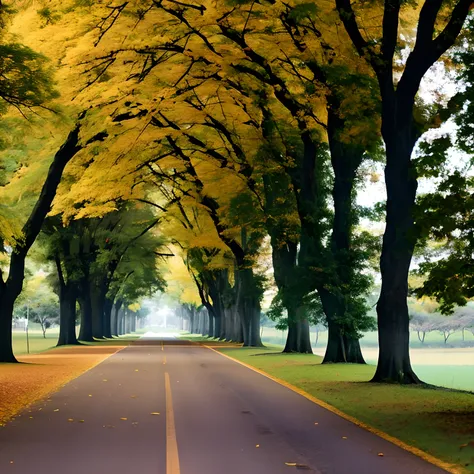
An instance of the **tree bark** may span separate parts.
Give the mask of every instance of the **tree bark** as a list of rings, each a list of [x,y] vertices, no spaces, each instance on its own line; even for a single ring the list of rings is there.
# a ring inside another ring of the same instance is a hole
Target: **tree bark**
[[[75,327],[76,315],[76,297],[74,284],[70,283],[71,284],[60,285],[60,293],[59,297],[60,301],[60,331],[57,346],[68,345],[76,345],[80,344],[77,339]]]
[[[104,315],[103,314],[104,322],[103,324],[104,328],[104,337],[107,338],[112,338],[112,315],[113,301],[111,300],[106,296],[104,298],[104,307],[103,311]]]
[[[304,312],[304,308],[300,308],[292,314],[288,314],[288,334],[285,346],[283,350],[284,353],[304,353],[311,354],[313,353],[310,340],[309,322],[299,313]]]
[[[340,299],[336,295],[321,288],[319,293],[326,317],[328,328],[328,341],[324,358],[322,363],[352,363],[365,364],[360,347],[359,339],[351,335],[356,332],[355,321],[345,320],[342,324],[337,320],[345,313],[344,309],[339,309]]]
[[[387,192],[387,206],[386,223],[380,263],[382,282],[381,292],[377,305],[379,345],[379,354],[377,370],[372,380],[376,382],[393,382],[405,384],[421,383],[411,367],[409,351],[409,318],[407,302],[408,292],[408,274],[416,240],[413,215],[417,186],[416,172],[411,162],[411,154],[416,141],[412,128],[411,117],[406,117],[406,124],[397,119],[394,126],[392,119],[383,121],[383,133],[386,146],[387,162],[385,170],[385,176]]]
[[[92,325],[93,337],[99,339],[103,339],[105,335],[104,317],[104,313],[105,293],[102,287],[95,283],[91,283],[90,294],[91,298],[92,316]]]
[[[13,312],[14,300],[10,295],[2,293],[0,289],[0,362],[8,362],[15,363],[17,361],[13,353],[12,340],[12,328]]]
[[[124,321],[124,316],[125,312],[123,304],[122,306],[119,310],[118,315],[118,334],[119,336],[123,335],[125,330]]]
[[[119,336],[120,326],[120,309],[122,308],[123,302],[122,300],[117,300],[114,305],[113,312],[114,316],[112,320],[112,329],[111,327],[112,336]]]
[[[82,286],[81,297],[80,295],[79,300],[81,315],[81,323],[79,336],[79,340],[83,341],[94,342],[92,327],[92,309],[89,286],[89,283],[86,281]]]
[[[260,336],[260,314],[261,310],[259,298],[259,290],[256,284],[252,268],[238,269],[237,274],[239,279],[240,289],[238,308],[241,321],[243,338],[243,345],[246,347],[263,347]]]

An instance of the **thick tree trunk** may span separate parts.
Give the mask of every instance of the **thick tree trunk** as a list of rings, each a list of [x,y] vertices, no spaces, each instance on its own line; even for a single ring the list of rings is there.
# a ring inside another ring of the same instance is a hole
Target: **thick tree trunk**
[[[85,277],[80,280],[79,285],[79,297],[78,299],[80,307],[81,316],[81,320],[79,336],[79,340],[93,342],[92,317],[92,308],[90,291],[89,274],[89,269],[87,265],[84,269],[85,273]]]
[[[261,311],[259,297],[259,290],[256,284],[252,268],[238,269],[237,273],[239,280],[240,290],[239,294],[238,309],[240,314],[243,338],[243,345],[247,347],[263,347],[260,336],[260,313]]]
[[[218,317],[215,317],[214,322],[214,326],[213,337],[217,339],[219,339],[220,338],[221,330],[222,316],[219,315]]]
[[[92,323],[93,337],[100,339],[104,338],[105,333],[104,320],[104,308],[105,294],[103,290],[98,286],[94,283],[91,283],[91,291],[90,289],[92,312]]]
[[[310,340],[309,321],[300,313],[304,313],[304,308],[300,308],[288,315],[288,334],[285,347],[283,351],[285,353],[306,353],[313,354]]]
[[[124,334],[125,329],[125,325],[124,319],[125,311],[123,306],[119,309],[118,316],[118,335],[120,336]]]
[[[322,363],[350,363],[365,364],[365,361],[361,352],[359,341],[356,339],[351,338],[343,334],[339,325],[328,322],[328,342],[324,358]]]
[[[104,300],[103,318],[104,337],[107,338],[112,338],[112,332],[111,328],[112,320],[112,315],[113,301],[111,300],[107,297],[105,297]]]
[[[209,329],[208,331],[209,337],[214,337],[214,327],[215,321],[214,312],[208,310],[209,318]]]
[[[123,303],[120,299],[114,305],[113,311],[112,328],[111,327],[112,336],[117,336],[119,335],[120,327],[120,318],[119,314]]]
[[[383,133],[386,146],[387,162],[385,170],[385,177],[387,192],[387,206],[386,223],[380,264],[382,280],[381,293],[377,304],[379,347],[378,365],[373,382],[393,382],[406,384],[421,383],[411,367],[409,351],[409,319],[407,302],[408,290],[408,273],[416,241],[413,213],[416,196],[417,185],[416,172],[411,162],[411,155],[416,139],[408,121],[408,127],[398,120],[398,127],[391,126],[390,120],[386,120]]]
[[[68,345],[75,345],[79,344],[76,335],[75,325],[76,317],[76,298],[74,284],[65,284],[67,285],[60,284],[60,293],[59,297],[60,301],[60,331],[57,346]]]
[[[327,321],[328,327],[328,341],[324,358],[322,363],[352,363],[365,364],[360,347],[359,339],[350,335],[355,334],[354,321],[346,320],[344,324],[339,322],[340,315],[344,315],[345,309],[340,309],[342,306],[336,295],[327,291],[321,287],[318,292],[323,306]]]
[[[90,294],[87,290],[87,293],[83,293],[79,300],[80,309],[81,313],[81,323],[79,335],[79,340],[93,342],[92,321],[92,309],[90,297]]]
[[[209,328],[210,324],[209,320],[210,320],[209,312],[206,307],[203,311],[204,315],[204,335],[208,335],[209,337]]]
[[[8,294],[3,293],[0,289],[0,362],[17,362],[17,361],[13,353],[12,342],[12,331],[13,309],[14,303]]]

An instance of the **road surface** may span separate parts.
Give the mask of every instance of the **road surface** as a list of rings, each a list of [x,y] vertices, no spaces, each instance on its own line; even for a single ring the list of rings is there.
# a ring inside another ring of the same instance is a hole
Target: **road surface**
[[[337,416],[273,381],[204,347],[171,339],[144,339],[120,351],[67,385],[49,398],[31,406],[0,430],[0,473],[5,474],[229,474],[289,474],[301,471],[330,474],[436,474],[444,471]]]

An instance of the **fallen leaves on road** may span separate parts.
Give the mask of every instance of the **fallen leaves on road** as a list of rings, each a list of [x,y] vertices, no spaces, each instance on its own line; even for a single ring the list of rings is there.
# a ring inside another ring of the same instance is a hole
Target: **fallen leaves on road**
[[[259,448],[261,446],[258,444],[257,443],[256,448]]]
[[[52,410],[55,412],[59,412],[61,410],[57,409]]]
[[[316,422],[315,421],[314,425],[318,425],[320,423]]]
[[[377,456],[383,457],[384,455],[385,454],[381,452],[377,454],[379,455]]]
[[[88,346],[58,348],[38,354],[28,355],[17,357],[22,364],[0,364],[0,425],[5,422],[25,407],[47,396],[100,362],[110,355],[116,352],[122,346]],[[51,402],[51,397],[46,400]]]
[[[289,462],[285,462],[285,465],[293,467],[297,466],[297,463]]]
[[[347,439],[347,437],[346,436],[342,436],[342,439]]]
[[[127,419],[129,418],[123,417],[121,418],[120,419],[120,420],[125,421],[129,420]]]
[[[70,422],[74,422],[74,419],[70,418],[66,421]]]
[[[160,413],[158,412],[152,412],[151,415],[160,415]]]

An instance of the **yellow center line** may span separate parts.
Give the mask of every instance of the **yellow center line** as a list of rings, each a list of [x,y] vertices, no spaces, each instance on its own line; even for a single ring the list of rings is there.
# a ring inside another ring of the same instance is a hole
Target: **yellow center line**
[[[172,398],[169,374],[165,371],[165,381],[166,403],[166,474],[180,474],[180,468],[176,435],[176,432],[174,420],[174,415],[172,402]]]
[[[164,351],[164,343],[162,340],[161,347],[162,351]]]
[[[163,365],[166,365],[166,356],[164,356],[163,363]]]

